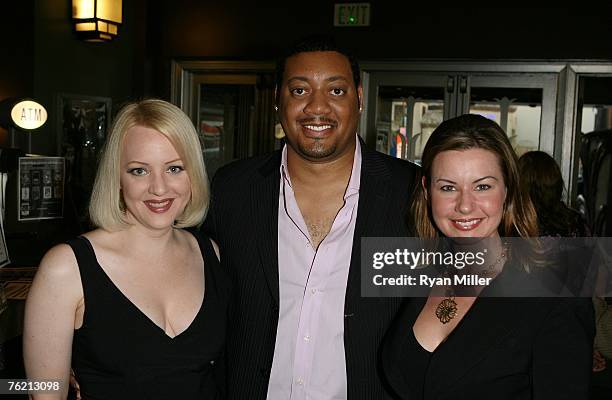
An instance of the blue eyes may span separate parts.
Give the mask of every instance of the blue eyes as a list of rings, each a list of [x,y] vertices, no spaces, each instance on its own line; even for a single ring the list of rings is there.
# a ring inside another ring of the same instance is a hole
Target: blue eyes
[[[137,167],[133,168],[129,168],[127,172],[132,175],[137,176],[145,176],[149,174],[150,173],[146,168],[142,167]],[[168,167],[166,171],[164,172],[171,174],[178,174],[184,171],[184,167],[179,165],[174,165],[169,167]]]
[[[128,173],[137,176],[143,176],[147,174],[148,172],[143,168],[137,167],[139,168],[132,168],[128,170]]]

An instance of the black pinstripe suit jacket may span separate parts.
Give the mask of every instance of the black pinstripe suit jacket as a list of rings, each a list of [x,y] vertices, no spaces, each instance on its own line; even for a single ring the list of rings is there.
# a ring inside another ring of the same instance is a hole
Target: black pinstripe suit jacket
[[[210,210],[203,228],[220,246],[222,266],[228,270],[234,284],[233,301],[228,329],[226,367],[227,397],[231,399],[265,399],[273,358],[279,313],[278,242],[278,205],[281,153],[278,151],[265,156],[238,161],[221,168],[213,178]],[[378,347],[389,324],[399,308],[400,299],[378,298],[361,298],[360,293],[360,238],[368,236],[408,236],[406,220],[418,166],[369,150],[362,144],[362,164],[358,211],[345,302],[345,347],[348,393],[349,399],[381,399],[385,395],[378,375],[377,360]]]

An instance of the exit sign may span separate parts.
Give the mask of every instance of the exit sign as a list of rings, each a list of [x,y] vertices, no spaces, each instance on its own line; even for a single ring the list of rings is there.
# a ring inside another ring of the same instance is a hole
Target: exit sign
[[[334,26],[343,27],[368,26],[370,25],[370,3],[344,3],[340,4],[335,4],[334,21]]]

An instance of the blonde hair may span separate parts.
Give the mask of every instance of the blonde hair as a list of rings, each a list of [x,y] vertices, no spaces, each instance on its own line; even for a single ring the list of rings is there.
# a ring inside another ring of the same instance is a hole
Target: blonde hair
[[[157,99],[148,99],[128,104],[121,109],[115,119],[103,149],[94,184],[89,207],[89,218],[95,226],[108,230],[120,230],[130,225],[126,218],[123,201],[120,191],[120,161],[124,140],[129,129],[138,126],[154,129],[166,137],[174,147],[184,163],[185,170],[190,178],[191,190],[191,198],[182,213],[177,218],[174,227],[181,228],[199,225],[205,217],[209,203],[208,179],[204,163],[198,135],[189,117],[177,107],[165,101]]]

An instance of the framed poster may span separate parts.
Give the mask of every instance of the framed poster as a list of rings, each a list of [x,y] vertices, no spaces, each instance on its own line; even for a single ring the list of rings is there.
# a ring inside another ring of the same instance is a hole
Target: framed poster
[[[58,94],[58,112],[57,131],[61,136],[58,140],[58,154],[66,159],[66,184],[67,196],[72,199],[79,222],[82,226],[87,226],[87,206],[91,193],[97,169],[98,157],[103,146],[110,123],[111,113],[111,99],[104,97],[88,96],[69,94]]]
[[[70,94],[58,94],[58,109],[57,132],[61,132],[61,137],[58,143],[60,155],[62,150],[66,145],[79,146],[94,146],[101,145],[105,139],[107,128],[110,122],[111,110],[111,99],[106,97],[89,96]]]
[[[64,201],[64,188],[65,166],[64,158],[60,157],[20,157],[18,169],[18,221],[26,221],[46,219],[55,219],[63,217]]]

